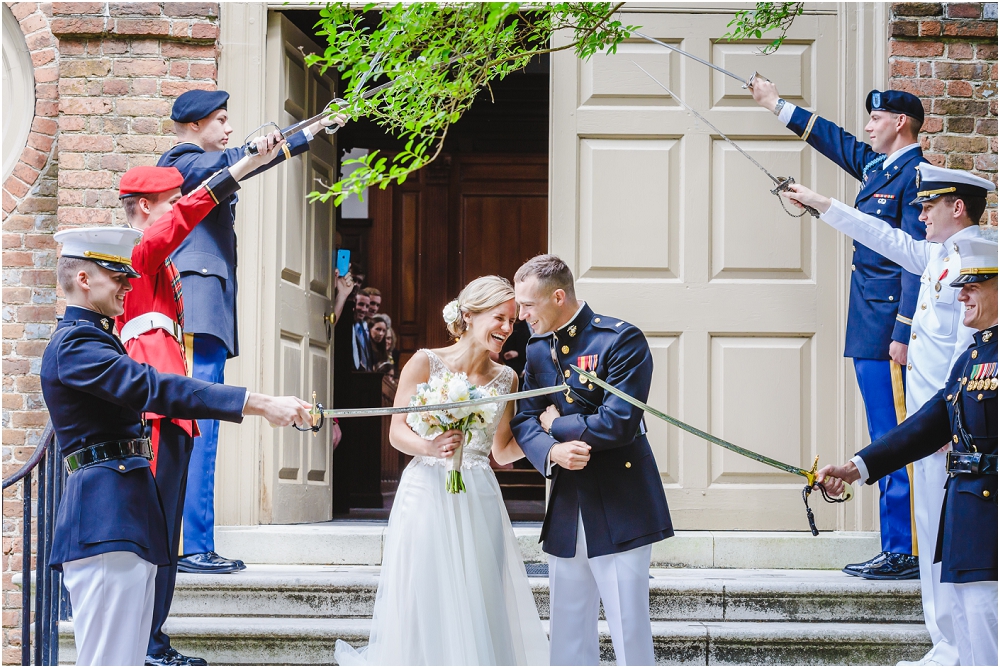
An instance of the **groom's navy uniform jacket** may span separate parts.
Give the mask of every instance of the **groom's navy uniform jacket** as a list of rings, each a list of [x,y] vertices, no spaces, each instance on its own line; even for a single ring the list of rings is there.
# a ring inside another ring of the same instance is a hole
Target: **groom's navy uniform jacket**
[[[659,472],[647,439],[640,409],[593,385],[582,383],[570,368],[571,364],[587,369],[619,389],[643,401],[647,400],[654,363],[644,335],[635,326],[612,317],[597,315],[585,304],[572,321],[555,333],[533,336],[527,344],[524,390],[566,383],[572,387],[571,395],[554,394],[522,400],[510,426],[528,460],[544,474],[549,450],[555,443],[579,440],[591,445],[591,459],[581,471],[566,470],[553,463],[551,468],[552,488],[541,535],[545,553],[568,559],[576,554],[578,515],[582,513],[589,558],[622,552],[673,536],[673,530]],[[551,402],[563,416],[554,421],[549,435],[542,430],[538,418]]]
[[[976,333],[972,345],[958,359],[944,388],[924,404],[921,409],[893,430],[858,453],[868,469],[869,482],[936,451],[944,441],[950,441],[956,452],[977,452],[993,456],[990,473],[952,473],[946,483],[946,491],[934,560],[942,563],[941,582],[962,583],[997,580],[998,572],[997,442],[998,428],[997,397],[997,326]]]
[[[141,412],[148,411],[171,417],[219,419],[240,423],[246,395],[245,389],[200,381],[180,375],[162,374],[129,358],[119,339],[111,331],[114,320],[84,308],[69,305],[42,357],[41,386],[62,458],[98,444],[144,438]],[[128,551],[155,565],[168,565],[167,533],[163,512],[148,460],[140,455],[93,464],[69,474],[55,525],[50,564],[60,570],[63,563],[114,551]]]
[[[926,162],[918,146],[897,157],[887,169],[881,169],[886,157],[835,124],[802,108],[796,108],[787,127],[862,184],[855,201],[855,208],[906,232],[919,241],[925,238],[926,226],[918,220],[922,208],[911,204],[917,196],[916,165]],[[919,276],[904,271],[901,267],[861,244],[854,241],[848,316],[844,357],[887,360],[890,341],[909,344],[912,319],[920,286]]]

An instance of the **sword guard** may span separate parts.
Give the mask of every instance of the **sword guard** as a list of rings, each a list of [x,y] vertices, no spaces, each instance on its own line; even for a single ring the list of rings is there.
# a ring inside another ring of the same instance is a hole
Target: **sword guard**
[[[743,84],[742,89],[752,89],[755,81],[759,74],[755,70],[748,80]],[[765,79],[761,75],[761,79]]]
[[[302,432],[309,431],[313,432],[314,436],[323,426],[325,422],[324,408],[322,404],[316,401],[317,394],[313,390],[312,395],[313,405],[309,412],[311,420],[311,425],[307,427],[301,427],[293,425],[297,430]]]
[[[789,190],[789,186],[795,183],[794,177],[778,177],[780,181],[771,192],[771,193],[780,198],[780,193]],[[806,213],[810,214],[816,218],[820,217],[819,211],[810,206],[804,206],[805,211],[798,216],[794,216],[785,209],[787,214],[788,213],[794,217],[800,217]],[[783,209],[785,205],[783,201],[782,202]]]

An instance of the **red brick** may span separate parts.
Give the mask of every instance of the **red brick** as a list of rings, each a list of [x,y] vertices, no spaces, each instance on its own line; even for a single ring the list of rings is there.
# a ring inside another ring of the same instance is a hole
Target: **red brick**
[[[22,410],[24,402],[23,400],[23,396],[19,394],[9,393],[3,393],[2,404],[3,408],[10,410]],[[11,290],[8,288],[5,292],[5,298],[7,292]]]
[[[55,49],[42,49],[32,53],[31,56],[33,66],[38,67],[46,64],[55,60],[56,56],[56,52]]]
[[[118,138],[119,151],[129,153],[152,153],[156,148],[156,143],[154,138],[150,136],[124,135]]]
[[[163,13],[168,16],[177,17],[219,17],[219,8],[218,3],[175,2],[165,2],[163,8]]]
[[[25,357],[39,357],[42,355],[47,344],[47,341],[35,340],[30,341],[19,341],[14,345],[18,355]]]
[[[945,23],[943,33],[946,36],[961,37],[997,37],[997,21],[950,21]]]
[[[115,34],[120,35],[147,35],[164,36],[169,35],[169,21],[164,20],[142,19],[116,19],[115,24]]]
[[[34,13],[19,21],[19,25],[22,32],[26,35],[48,26],[48,21],[45,16],[39,13]]]
[[[938,56],[942,55],[944,51],[944,45],[939,42],[922,42],[890,41],[890,55],[915,57],[922,58]]]
[[[112,118],[96,119],[94,120],[102,120],[103,122],[100,126],[100,131],[106,133],[115,134],[115,135],[127,133],[129,128],[129,123],[127,118],[111,117]]]
[[[918,64],[919,70],[919,76],[921,77],[928,78],[933,76],[933,62],[921,62]]]
[[[113,153],[101,156],[100,166],[101,168],[117,172],[124,172],[127,168],[127,159],[125,155]]]
[[[917,64],[911,61],[892,59],[890,63],[890,77],[915,77],[917,73]]]
[[[64,57],[74,55],[83,55],[85,52],[85,48],[86,42],[82,40],[69,37],[64,37],[59,39],[59,51],[60,57]]]
[[[215,90],[218,86],[213,82],[181,81],[170,81],[169,80],[161,82],[161,94],[166,97],[175,97],[190,90]]]
[[[54,35],[102,35],[105,31],[105,20],[102,16],[94,17],[63,18],[53,19],[51,23],[51,30]]]
[[[984,64],[980,62],[969,63],[934,62],[934,75],[942,79],[962,79],[966,80],[975,79],[982,79],[985,71]]]
[[[105,135],[96,135],[66,134],[61,136],[60,141],[60,150],[91,152],[105,152],[114,150],[114,143],[112,137]]]
[[[987,103],[978,101],[955,99],[957,100],[941,99],[935,99],[932,103],[932,113],[944,115],[961,115],[984,116],[988,113],[989,108]]]
[[[59,104],[57,101],[47,100],[36,100],[35,109],[35,115],[50,117],[56,117],[59,113]]]
[[[132,41],[130,47],[132,55],[158,55],[160,52],[160,43],[158,40],[150,39],[137,39]]]
[[[975,170],[996,172],[998,168],[997,154],[994,152],[978,155],[974,157],[974,166]]]
[[[50,151],[54,141],[53,137],[34,132],[29,132],[27,145],[46,153]]]
[[[52,270],[26,270],[21,272],[21,284],[30,287],[52,287],[56,285],[56,272]],[[5,331],[4,336],[8,337]]]
[[[189,62],[184,60],[178,60],[170,62],[169,74],[171,77],[186,78],[189,72]]]
[[[55,41],[52,35],[49,31],[39,31],[31,35],[25,37],[25,42],[30,52],[33,51],[48,47],[55,45]]]
[[[989,146],[988,139],[984,137],[973,136],[969,137],[941,135],[934,138],[932,142],[932,148],[936,151],[959,153],[975,153],[988,151]]]
[[[919,25],[919,35],[924,37],[931,36],[937,36],[941,34],[942,30],[941,22],[936,20],[930,20],[928,21],[921,21]]]
[[[213,44],[195,44],[164,42],[161,47],[161,52],[164,57],[172,58],[176,57],[185,58],[215,59],[216,55],[216,46]]]
[[[171,22],[170,29],[170,36],[177,38],[186,38],[190,36],[192,23],[189,21],[175,21],[177,20]]]
[[[908,2],[902,3],[893,3],[891,7],[892,14],[896,16],[937,16],[941,15],[942,11],[941,3],[932,3],[926,2],[922,3]]]
[[[112,110],[112,105],[111,100],[100,98],[68,98],[60,100],[60,108],[63,113],[85,115],[110,113]]]
[[[953,18],[979,19],[982,15],[982,6],[978,3],[946,3],[947,17]]]
[[[111,69],[111,60],[106,58],[97,59],[93,58],[77,59],[68,59],[64,58],[60,63],[60,74],[64,77],[102,77],[107,76]]]
[[[52,12],[56,15],[96,14],[103,14],[104,2],[54,2],[52,5]]]
[[[975,119],[970,117],[948,117],[947,122],[947,132],[952,133],[959,133],[963,134],[972,133],[975,127]]]
[[[36,99],[52,101],[56,101],[59,97],[58,92],[58,86],[53,83],[36,83],[35,88],[35,95]]]
[[[973,86],[966,81],[963,80],[959,81],[957,80],[948,82],[947,91],[948,95],[952,97],[972,97],[973,93]]]
[[[149,76],[162,76],[166,74],[168,70],[167,62],[161,58],[143,58],[139,59],[124,59],[116,60],[113,65],[113,71],[116,76],[128,76],[132,77]]]
[[[25,213],[33,213],[54,212],[56,208],[56,203],[54,198],[50,197],[27,197],[19,204],[19,211]]]
[[[128,52],[128,42],[124,40],[105,39],[101,41],[101,53],[107,55],[120,55]]]
[[[115,105],[115,109],[118,114],[124,116],[167,116],[170,114],[171,102],[162,99],[128,98],[121,98],[116,100]],[[168,82],[164,81],[161,85],[162,89],[166,87]],[[164,89],[162,94],[167,95]]]
[[[29,267],[33,266],[33,255],[31,252],[23,251],[4,251],[2,254],[2,262],[5,267],[12,267],[16,266],[21,267]]]
[[[145,135],[160,134],[160,119],[152,118],[141,118],[137,117],[132,120],[132,133]]]
[[[220,33],[218,24],[210,23],[197,23],[192,26],[191,33],[191,37],[194,39],[209,39],[214,40],[218,38]]]
[[[189,73],[190,77],[194,79],[206,79],[217,80],[217,69],[215,63],[191,63]]]
[[[959,42],[948,43],[947,50],[947,56],[951,59],[955,59],[964,60],[973,58],[974,54],[974,47],[972,44]]]
[[[10,6],[12,13],[18,21],[35,12],[37,8],[37,4],[33,2],[21,2],[19,3],[12,3]]]
[[[146,15],[159,16],[161,12],[160,3],[148,2],[120,2],[116,3],[109,3],[110,16],[137,16]]]
[[[159,80],[155,78],[140,78],[132,80],[131,89],[132,95],[139,96],[152,96],[157,94]]]
[[[11,232],[24,232],[34,230],[34,217],[25,215],[14,214],[8,217],[3,224],[3,230]]]
[[[27,234],[24,238],[24,242],[25,248],[34,249],[56,249],[56,244],[51,234]]]
[[[111,186],[113,181],[111,173],[102,171],[76,170],[60,170],[58,180],[60,187],[77,188],[106,188]]]
[[[17,249],[23,247],[23,238],[21,234],[10,234],[4,233],[2,236],[2,245],[3,249]],[[10,291],[14,288],[4,287],[4,303],[12,300]]]
[[[976,50],[976,58],[984,60],[997,60],[998,56],[998,43],[993,43],[991,44],[985,44],[977,45]]]
[[[111,213],[110,209],[74,207],[60,207],[58,215],[60,225],[90,225],[109,224],[111,221]],[[102,187],[110,187],[110,178],[108,185]]]
[[[990,136],[997,136],[998,130],[998,123],[996,118],[990,119],[979,119],[977,122],[975,131],[979,134]]]
[[[943,82],[935,79],[895,79],[892,84],[894,89],[909,92],[919,97],[934,97],[942,95],[945,91],[947,85]]]
[[[82,130],[86,121],[86,118],[79,116],[63,116],[58,119],[60,129],[64,132],[73,132]]]
[[[47,154],[41,152],[31,147],[26,146],[22,151],[20,158],[21,161],[39,170],[44,166],[48,158]]]
[[[102,91],[104,95],[113,96],[120,96],[127,95],[130,91],[130,85],[128,79],[105,79],[103,82]]]
[[[947,156],[946,166],[951,169],[971,170],[973,167],[973,156],[966,154],[962,154],[952,153]]]
[[[4,192],[6,196],[9,191],[9,194],[17,198],[21,198],[28,194],[29,188],[27,185],[15,177],[9,177],[4,184]],[[5,196],[4,205],[4,209],[7,210],[7,202]]]
[[[84,204],[85,200],[85,191],[62,188],[58,190],[57,198],[59,206],[79,206]],[[113,154],[105,154],[109,156]]]
[[[38,176],[39,171],[21,162],[18,162],[13,169],[12,174],[28,185],[33,185]]]
[[[15,428],[36,427],[44,427],[48,420],[48,411],[17,411],[11,413],[11,426]],[[55,309],[52,307],[52,313],[51,320],[55,320]]]
[[[41,134],[55,135],[58,128],[58,124],[55,120],[44,118],[34,118],[32,122],[31,129],[36,132],[43,133]]]

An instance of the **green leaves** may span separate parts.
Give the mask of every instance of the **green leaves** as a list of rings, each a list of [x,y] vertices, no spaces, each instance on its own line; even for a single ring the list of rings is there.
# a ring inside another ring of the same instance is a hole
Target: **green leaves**
[[[763,35],[775,29],[781,29],[780,35],[768,44],[759,49],[764,55],[772,53],[778,49],[783,42],[786,34],[795,18],[803,13],[803,2],[757,2],[755,10],[742,10],[737,12],[733,20],[726,25],[732,30],[723,37],[731,41],[745,39],[763,39]]]
[[[487,85],[525,67],[533,58],[546,53],[571,49],[584,60],[601,51],[615,52],[618,44],[638,27],[625,25],[615,16],[622,3],[519,3],[509,2],[422,3],[383,5],[368,5],[363,12],[354,11],[348,3],[329,3],[321,10],[315,33],[328,43],[323,54],[308,54],[306,63],[325,72],[334,68],[346,84],[341,95],[348,102],[342,111],[352,118],[366,117],[405,142],[405,149],[390,160],[373,153],[353,162],[359,165],[347,178],[328,186],[326,191],[310,193],[310,201],[333,199],[338,206],[351,192],[360,195],[368,187],[386,188],[390,183],[403,183],[408,175],[432,162],[441,152],[450,126],[459,120]],[[395,84],[368,99],[360,99],[375,79],[387,79]],[[551,48],[550,39],[555,31],[572,31],[573,41],[561,47]],[[367,76],[376,58],[378,62],[371,77]]]

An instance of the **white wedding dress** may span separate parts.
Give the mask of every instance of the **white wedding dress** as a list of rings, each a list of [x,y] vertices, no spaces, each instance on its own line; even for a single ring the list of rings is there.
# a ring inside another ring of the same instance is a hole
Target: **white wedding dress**
[[[477,432],[464,449],[462,473],[467,492],[447,494],[445,459],[416,456],[403,472],[389,519],[368,647],[358,651],[342,640],[337,640],[334,657],[339,665],[548,665],[548,641],[539,618],[518,545],[488,457],[496,428],[505,410],[501,404],[486,432]],[[505,366],[486,387],[507,394],[515,374]],[[431,379],[448,369],[432,351],[424,350],[430,362]]]

